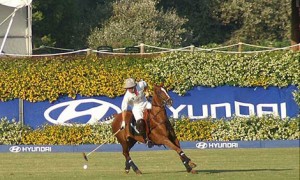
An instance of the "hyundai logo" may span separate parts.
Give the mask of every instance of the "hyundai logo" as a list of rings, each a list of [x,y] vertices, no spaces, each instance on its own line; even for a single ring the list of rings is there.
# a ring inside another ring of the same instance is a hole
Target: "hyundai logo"
[[[113,104],[109,103],[105,101],[94,99],[83,99],[81,100],[76,100],[60,103],[50,107],[44,112],[44,116],[46,120],[54,124],[66,125],[70,125],[73,123],[71,123],[73,119],[85,116],[89,116],[90,117],[86,122],[86,124],[94,124],[96,123],[105,116],[107,112],[112,108],[115,112],[120,113],[121,111],[119,107]],[[95,107],[91,107],[87,109],[83,110],[78,110],[79,105],[80,107],[85,105],[87,106],[92,104],[99,104]],[[55,118],[51,117],[51,113],[56,112],[54,111],[59,109],[64,109],[58,114],[57,118]]]
[[[207,147],[207,143],[203,142],[200,142],[196,144],[196,147],[200,149],[206,149]]]
[[[21,151],[21,147],[17,146],[11,146],[9,149],[10,152],[15,153],[19,153]]]

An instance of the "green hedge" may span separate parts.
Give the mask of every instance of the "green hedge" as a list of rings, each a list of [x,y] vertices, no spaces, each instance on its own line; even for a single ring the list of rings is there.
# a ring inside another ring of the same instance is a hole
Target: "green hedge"
[[[261,86],[266,87],[271,86],[284,87],[290,85],[300,85],[300,53],[288,52],[271,52],[262,54],[240,55],[209,53],[175,53],[162,57],[157,58],[152,64],[147,64],[147,69],[152,69],[151,74],[155,78],[165,79],[169,87],[179,94],[185,94],[185,92],[193,87],[197,85],[214,87],[218,86],[227,85],[245,87]]]
[[[113,136],[112,135],[111,127],[105,124],[101,125],[85,125],[87,126],[79,125],[69,126],[55,125],[51,125],[47,124],[40,128],[28,132],[22,136],[21,144],[47,145],[68,145],[91,144],[99,144],[104,143],[105,140],[109,143],[117,142],[115,138],[109,138]]]
[[[122,86],[124,79],[128,77],[132,77],[145,80],[149,83],[150,87],[155,83],[159,83],[163,81],[167,89],[171,89],[181,95],[195,86],[208,86],[213,87],[225,85],[239,86],[241,87],[262,86],[266,88],[270,86],[284,87],[290,85],[294,85],[298,86],[300,82],[300,52],[278,51],[274,52],[246,55],[223,54],[217,53],[176,53],[164,54],[157,56],[128,56],[124,57],[116,56],[82,56],[35,58],[4,58],[0,59],[0,86],[0,100],[5,101],[15,98],[19,98],[33,102],[47,100],[54,101],[61,95],[67,95],[74,98],[79,94],[87,96],[102,95],[110,97],[121,96],[124,92]],[[300,103],[299,94],[296,101]]]
[[[24,126],[19,122],[17,122],[13,119],[14,120],[9,120],[6,118],[1,118],[0,121],[0,145],[7,145],[22,144],[22,137],[23,135],[31,132],[32,130],[30,127]]]
[[[222,119],[218,120],[212,119],[208,119],[195,121],[191,121],[186,118],[179,120],[169,119],[173,124],[177,136],[180,141],[222,141],[245,140],[295,140],[300,139],[299,129],[300,123],[300,117],[282,119],[271,116],[265,116],[260,118],[256,117],[245,118],[235,117],[230,120]],[[22,127],[19,123],[14,122],[10,122],[6,119],[2,119],[0,122],[0,144],[22,144],[45,145],[69,145],[92,144],[100,144],[107,140],[109,144],[117,142],[115,138],[111,138],[112,136],[110,125],[104,124],[103,125],[71,126],[46,125],[34,130],[26,126]]]
[[[299,134],[300,117],[294,118],[280,119],[280,117],[266,116],[260,118],[254,116],[249,118],[235,117],[230,120],[222,119],[209,119],[196,121],[192,122],[188,119],[184,119],[180,121],[176,121],[175,126],[176,132],[179,140],[186,141],[227,141],[242,140],[246,141],[251,140],[291,140],[300,139]]]

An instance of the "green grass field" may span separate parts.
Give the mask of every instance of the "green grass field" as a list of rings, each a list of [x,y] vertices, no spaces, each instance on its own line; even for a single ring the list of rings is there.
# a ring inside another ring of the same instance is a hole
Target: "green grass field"
[[[24,180],[28,179],[33,180],[67,180],[120,179],[153,179],[157,180],[162,179],[166,180],[185,179],[214,179],[231,180],[235,179],[240,180],[252,180],[263,179],[278,180],[291,179],[299,180],[299,148],[274,148],[270,149],[235,149],[205,150],[184,150],[187,155],[199,166],[195,167],[199,174],[191,174],[187,173],[178,156],[175,152],[170,150],[162,151],[153,151],[131,152],[131,157],[139,168],[144,173],[141,175],[137,175],[131,170],[129,174],[124,173],[125,164],[123,155],[119,152],[100,152],[94,153],[89,156],[89,163],[85,162],[81,153],[49,153],[45,154],[39,153],[21,153],[17,154],[9,153],[0,153],[0,179],[6,180],[13,179]],[[88,164],[88,169],[83,169],[84,164]]]

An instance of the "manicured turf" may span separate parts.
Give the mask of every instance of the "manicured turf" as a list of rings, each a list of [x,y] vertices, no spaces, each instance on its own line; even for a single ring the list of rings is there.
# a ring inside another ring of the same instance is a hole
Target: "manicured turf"
[[[182,180],[187,179],[214,179],[231,180],[235,179],[240,180],[253,180],[261,179],[276,180],[291,179],[299,180],[299,148],[274,148],[272,149],[241,149],[199,150],[184,150],[187,155],[199,166],[195,167],[199,174],[190,174],[185,172],[185,169],[175,151],[165,150],[167,151],[153,151],[131,152],[131,157],[143,173],[142,175],[137,175],[131,170],[129,174],[124,174],[125,161],[121,152],[114,153],[106,152],[100,152],[94,153],[89,156],[89,163],[85,162],[81,153],[49,153],[45,154],[39,153],[21,153],[17,154],[9,153],[0,153],[0,179],[6,180],[13,179],[24,180],[28,179],[33,180],[70,180],[117,179],[154,179],[173,180],[178,179]],[[83,169],[84,164],[88,164],[88,169]]]

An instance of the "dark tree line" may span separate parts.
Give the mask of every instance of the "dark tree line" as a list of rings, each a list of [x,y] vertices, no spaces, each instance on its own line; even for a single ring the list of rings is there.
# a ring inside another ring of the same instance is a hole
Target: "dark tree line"
[[[204,45],[212,43],[223,44],[241,41],[252,43],[261,44],[266,41],[270,42],[281,41],[299,43],[299,7],[296,7],[298,0],[272,0],[274,1],[265,0],[239,1],[231,0],[158,0],[157,9],[161,8],[165,11],[175,9],[179,16],[189,20],[183,27],[192,33],[187,33],[181,45],[188,45],[193,44],[197,46]],[[117,0],[49,0],[45,1],[39,0],[33,2],[33,30],[34,46],[47,45],[59,47],[79,49],[87,47],[87,39],[95,27],[102,28],[112,15],[112,4]]]
[[[37,48],[41,45],[47,45],[59,47],[69,48],[80,49],[87,46],[86,40],[92,28],[99,26],[111,15],[111,11],[109,3],[113,0],[49,0],[45,1],[39,0],[35,0],[33,3],[33,34],[34,44]]]

